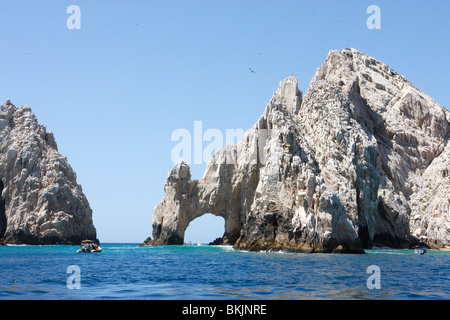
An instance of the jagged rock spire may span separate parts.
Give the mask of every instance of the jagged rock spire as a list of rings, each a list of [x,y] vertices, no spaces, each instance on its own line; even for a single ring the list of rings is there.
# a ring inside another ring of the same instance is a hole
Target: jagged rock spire
[[[79,244],[82,239],[96,239],[96,231],[92,221],[92,211],[80,185],[76,181],[76,174],[71,167],[66,158],[59,154],[54,136],[44,126],[39,124],[36,117],[28,106],[17,108],[8,100],[1,106],[0,117],[0,187],[1,191],[0,212],[0,236],[6,243],[35,244]]]

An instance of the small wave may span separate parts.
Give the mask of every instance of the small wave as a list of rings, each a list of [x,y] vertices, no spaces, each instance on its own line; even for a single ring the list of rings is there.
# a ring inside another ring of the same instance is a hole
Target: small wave
[[[233,246],[229,245],[218,245],[215,247],[217,247],[227,250],[231,251],[234,250]]]
[[[38,248],[57,247],[72,247],[77,245],[75,245],[54,244],[50,245],[40,245],[22,244],[8,244],[5,246],[12,247],[27,247]]]
[[[394,252],[376,252],[376,254],[383,254],[398,255],[406,255],[406,253]]]
[[[24,244],[7,244],[7,246],[14,247],[23,247],[28,246],[32,247],[32,245]]]
[[[366,253],[371,254],[382,254],[399,255],[406,255],[411,253],[410,250],[402,249],[395,249],[389,248],[391,249],[376,249],[366,250]]]
[[[106,247],[102,247],[102,249],[113,250],[134,250],[140,247],[136,246],[131,247],[110,247],[104,246]]]

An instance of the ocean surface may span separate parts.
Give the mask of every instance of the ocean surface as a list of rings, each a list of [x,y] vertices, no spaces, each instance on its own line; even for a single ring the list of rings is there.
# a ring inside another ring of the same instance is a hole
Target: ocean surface
[[[77,253],[78,246],[33,246],[11,245],[0,248],[0,299],[44,299],[49,300],[76,299],[138,299],[205,300],[252,299],[265,300],[274,299],[450,299],[450,252],[430,250],[424,255],[419,255],[410,250],[377,249],[367,250],[365,255],[277,253],[271,252],[250,252],[236,251],[228,246],[217,246],[197,245],[140,247],[136,244],[110,244],[101,244],[103,249],[102,253]]]

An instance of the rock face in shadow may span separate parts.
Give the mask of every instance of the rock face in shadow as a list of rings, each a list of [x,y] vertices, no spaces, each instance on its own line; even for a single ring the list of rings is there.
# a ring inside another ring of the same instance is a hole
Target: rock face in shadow
[[[354,49],[332,50],[313,78],[304,97],[298,89],[297,78],[293,76],[281,82],[261,117],[236,145],[228,145],[213,155],[201,180],[191,180],[190,169],[186,163],[178,163],[169,173],[165,187],[165,196],[155,208],[152,215],[153,240],[149,238],[143,244],[183,244],[185,230],[192,220],[208,212],[225,218],[224,244],[232,244],[236,249],[253,250],[279,250],[299,252],[322,252],[361,253],[375,245],[405,248],[420,243],[437,248],[450,244],[450,162],[449,131],[450,113],[386,65]]]
[[[17,108],[9,100],[1,106],[0,117],[0,189],[1,193],[0,206],[0,239],[7,243],[14,244],[79,244],[82,239],[96,239],[96,231],[92,219],[92,211],[80,185],[76,181],[76,175],[65,157],[59,155],[53,134],[46,131],[45,127],[39,124],[36,117],[28,106]]]
[[[217,238],[211,242],[210,241],[209,246],[212,246],[223,245],[223,239],[224,238],[220,237],[218,238]]]

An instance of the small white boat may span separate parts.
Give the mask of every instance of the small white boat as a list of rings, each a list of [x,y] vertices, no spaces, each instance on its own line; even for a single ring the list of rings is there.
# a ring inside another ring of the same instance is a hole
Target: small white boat
[[[426,253],[427,252],[425,248],[419,247],[415,247],[415,253],[420,254],[418,255],[422,255]]]
[[[85,253],[102,252],[102,248],[95,242],[91,240],[83,240],[81,243],[81,248],[76,252],[80,253]]]

